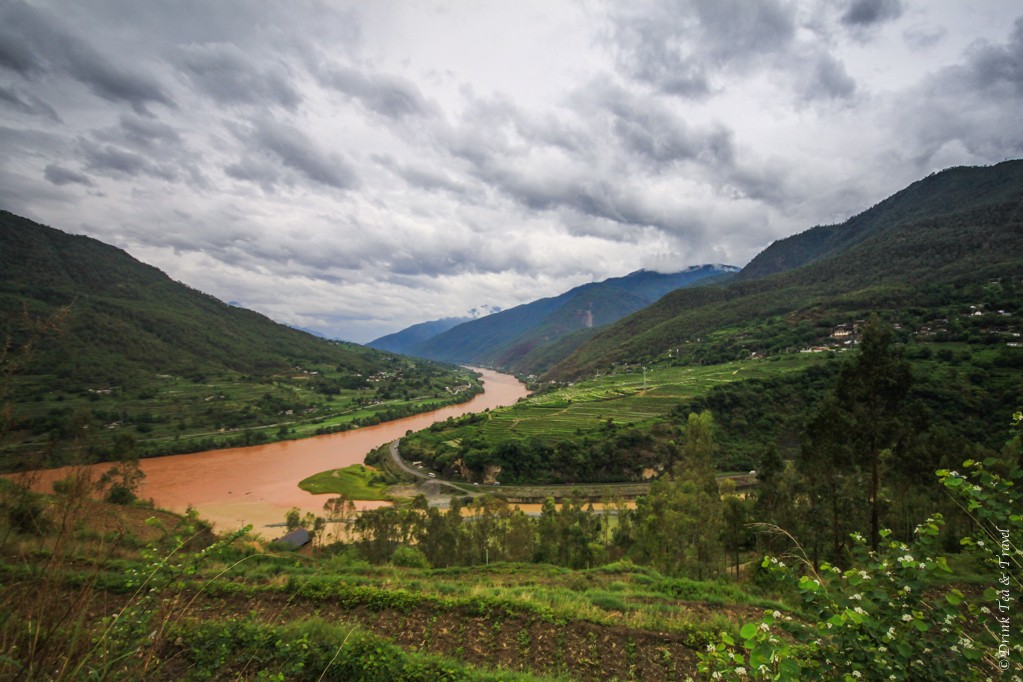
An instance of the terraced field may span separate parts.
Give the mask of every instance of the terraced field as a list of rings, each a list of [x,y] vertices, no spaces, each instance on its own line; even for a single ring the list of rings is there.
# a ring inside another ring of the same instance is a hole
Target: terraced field
[[[602,376],[550,392],[534,396],[511,407],[493,412],[491,418],[483,428],[484,435],[495,440],[513,435],[523,436],[563,437],[594,428],[610,419],[615,424],[638,424],[665,416],[676,404],[704,394],[717,385],[746,379],[776,377],[782,374],[801,371],[823,359],[819,354],[791,354],[766,360],[752,360],[700,367],[658,367],[646,370],[636,367],[612,375]]]

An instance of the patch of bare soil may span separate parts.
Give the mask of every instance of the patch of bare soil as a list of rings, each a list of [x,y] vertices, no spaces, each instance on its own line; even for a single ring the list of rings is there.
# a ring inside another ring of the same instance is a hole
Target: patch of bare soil
[[[562,675],[577,680],[676,680],[695,673],[697,659],[693,644],[682,633],[664,633],[578,621],[545,620],[537,616],[504,614],[485,616],[454,610],[432,611],[422,607],[403,612],[394,609],[374,610],[364,607],[346,608],[329,600],[292,599],[286,596],[262,594],[254,597],[204,597],[193,603],[189,616],[202,618],[255,617],[278,623],[315,616],[331,621],[356,624],[409,650],[443,655],[481,667],[527,671],[540,675]]]

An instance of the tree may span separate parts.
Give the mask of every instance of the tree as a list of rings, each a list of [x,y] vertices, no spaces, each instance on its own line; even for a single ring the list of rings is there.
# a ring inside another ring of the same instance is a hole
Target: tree
[[[874,315],[863,329],[858,353],[841,369],[835,393],[841,408],[845,411],[849,426],[847,436],[855,462],[869,470],[870,545],[876,551],[880,540],[879,500],[881,460],[884,453],[894,448],[903,431],[901,420],[904,401],[912,381],[910,366],[892,344],[893,330]]]
[[[860,679],[941,680],[1018,679],[1023,670],[1019,655],[1023,647],[1011,639],[1008,623],[1014,597],[1023,586],[1023,549],[1017,543],[1023,532],[1021,481],[1023,469],[992,457],[984,462],[964,461],[964,473],[940,469],[936,474],[946,490],[976,524],[971,535],[960,540],[964,555],[957,561],[974,560],[974,570],[984,571],[989,586],[982,595],[967,598],[948,582],[952,572],[939,547],[944,520],[938,513],[916,527],[911,544],[895,540],[887,530],[880,551],[867,551],[865,537],[854,535],[853,563],[846,571],[826,564],[814,568],[802,553],[780,558],[764,557],[763,567],[792,586],[801,595],[800,618],[795,619],[778,611],[766,611],[759,623],[747,623],[739,629],[740,641],[725,633],[700,656],[699,671],[721,680],[855,680]]]
[[[739,578],[740,558],[740,553],[743,548],[748,546],[751,535],[749,525],[751,518],[751,506],[749,501],[740,497],[733,492],[729,492],[724,496],[723,505],[723,519],[724,531],[723,536],[725,548],[732,554],[735,576]]]
[[[355,514],[355,506],[353,502],[344,495],[340,496],[328,499],[324,504],[323,508],[325,515],[325,522],[333,525],[333,531],[329,537],[334,542],[341,542],[347,536],[343,531],[352,521]]]
[[[680,449],[682,460],[667,477],[653,483],[648,495],[638,499],[634,515],[635,553],[638,559],[648,561],[664,573],[689,575],[701,579],[717,572],[721,562],[722,504],[712,464],[712,457],[715,451],[713,418],[709,412],[689,414],[684,438]]]
[[[800,529],[814,566],[819,566],[823,554],[834,562],[840,562],[845,552],[849,533],[856,527],[855,523],[861,516],[863,505],[857,503],[863,485],[853,465],[849,432],[853,428],[846,411],[839,403],[835,395],[828,395],[805,429],[798,459],[802,497],[808,505],[808,511]]]
[[[137,459],[132,459],[119,462],[104,473],[96,484],[99,491],[105,491],[104,496],[105,501],[115,504],[126,505],[135,501],[141,484],[145,477],[145,473],[141,469]]]

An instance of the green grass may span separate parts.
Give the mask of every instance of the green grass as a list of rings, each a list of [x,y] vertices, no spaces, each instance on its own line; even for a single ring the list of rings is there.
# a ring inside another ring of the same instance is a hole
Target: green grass
[[[360,464],[356,464],[340,469],[336,469],[318,473],[303,480],[299,484],[300,488],[314,494],[321,494],[330,493],[342,495],[351,500],[388,500],[387,485],[375,479],[379,476],[372,470]]]
[[[52,377],[40,376],[23,379],[16,388],[13,428],[0,449],[0,469],[15,469],[20,456],[51,449],[53,440],[62,443],[85,425],[86,459],[108,458],[118,442],[130,442],[135,455],[146,456],[181,453],[303,437],[380,422],[441,407],[454,401],[468,399],[468,393],[455,397],[446,388],[469,380],[468,371],[451,369],[433,376],[412,367],[397,364],[386,390],[378,386],[323,392],[316,382],[340,379],[345,375],[326,365],[311,365],[306,369],[276,376],[255,377],[227,371],[197,380],[182,376],[158,375],[141,388],[100,385],[55,391],[46,389]],[[68,454],[59,445],[53,453],[51,464],[67,463]],[[407,398],[401,390],[402,381],[418,382]],[[399,395],[380,395],[388,390]]]
[[[596,427],[610,419],[617,424],[640,424],[658,419],[669,413],[675,405],[706,393],[717,385],[746,379],[772,377],[803,370],[822,359],[820,355],[792,354],[773,360],[752,360],[709,366],[675,367],[654,367],[644,372],[641,367],[632,367],[620,373],[599,377],[535,396],[505,409],[495,410],[483,429],[483,435],[496,440],[514,436],[566,437]]]

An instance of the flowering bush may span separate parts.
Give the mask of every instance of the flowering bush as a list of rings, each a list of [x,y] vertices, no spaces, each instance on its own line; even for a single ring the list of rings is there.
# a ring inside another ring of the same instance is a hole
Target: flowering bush
[[[980,599],[966,599],[961,591],[940,584],[951,572],[945,558],[939,555],[938,536],[944,521],[938,514],[918,526],[911,545],[889,540],[891,532],[882,532],[882,545],[876,553],[868,550],[865,538],[854,533],[854,568],[844,570],[825,564],[816,572],[804,556],[794,567],[777,558],[765,558],[762,565],[783,580],[791,581],[802,596],[808,619],[787,617],[776,611],[766,613],[760,623],[749,623],[740,628],[740,643],[726,633],[702,655],[699,670],[713,680],[924,680],[1023,679],[1023,646],[1018,637],[1023,610],[1018,607],[1023,554],[1015,543],[1023,535],[1022,502],[1016,484],[1023,476],[1018,466],[1002,477],[989,470],[998,463],[991,460],[964,463],[965,473],[938,471],[940,481],[976,523],[977,533],[961,541],[965,550],[991,569],[991,585]]]

